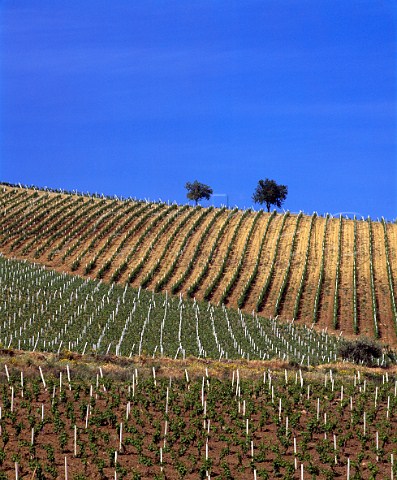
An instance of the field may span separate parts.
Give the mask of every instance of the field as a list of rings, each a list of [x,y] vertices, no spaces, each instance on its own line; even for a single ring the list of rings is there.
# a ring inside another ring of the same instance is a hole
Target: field
[[[226,305],[265,317],[276,317],[300,324],[312,325],[349,336],[364,335],[375,337],[390,345],[397,346],[397,312],[395,302],[395,274],[397,267],[397,224],[377,221],[301,215],[271,213],[171,205],[130,200],[122,200],[13,187],[3,185],[0,196],[2,221],[0,233],[0,251],[6,256],[33,261],[60,271],[146,289],[208,301],[215,305]]]
[[[397,320],[394,294],[397,245],[396,225],[389,222],[246,210],[192,207],[42,190],[4,185],[0,188],[0,479],[64,479],[68,480],[177,479],[393,479],[397,473],[397,366],[391,348],[397,346]],[[340,358],[340,345],[363,334],[383,342],[382,355],[369,367],[350,364]]]
[[[380,374],[336,364],[320,370],[268,368],[271,364],[231,362],[166,361],[161,363],[156,359],[144,358],[132,360],[89,356],[83,361],[79,355],[23,355],[2,351],[1,400],[0,478],[121,479],[231,479],[316,478],[387,479],[396,475],[397,383],[395,370]]]
[[[200,358],[266,360],[276,358],[308,366],[335,361],[339,339],[323,331],[318,333],[304,326],[296,326],[292,323],[283,323],[209,304],[132,288],[123,287],[60,273],[26,262],[7,259],[0,256],[0,312],[2,316],[0,324],[0,341],[3,346],[20,350],[58,352],[65,350],[86,354],[91,353],[131,357],[135,355],[149,355],[156,357],[185,358],[189,356]]]

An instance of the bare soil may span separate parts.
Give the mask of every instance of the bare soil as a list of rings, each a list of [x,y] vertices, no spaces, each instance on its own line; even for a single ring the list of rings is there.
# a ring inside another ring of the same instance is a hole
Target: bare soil
[[[66,478],[72,479],[157,478],[180,479],[212,478],[252,479],[255,471],[258,478],[281,478],[300,479],[303,464],[304,478],[346,478],[349,466],[350,479],[391,478],[391,455],[396,449],[397,407],[394,382],[397,368],[386,370],[361,368],[348,364],[325,365],[321,368],[300,371],[280,362],[221,362],[192,359],[177,361],[166,359],[107,357],[85,357],[64,351],[60,356],[2,350],[0,354],[1,427],[0,442],[0,473],[13,480],[17,469],[19,479]]]
[[[75,260],[80,257],[96,235],[100,235],[113,219],[113,214],[105,218],[106,211],[99,218],[94,216],[95,208],[76,222],[70,212],[80,203],[82,209],[92,199],[50,192],[32,191],[16,188],[2,187],[0,201],[3,232],[0,236],[1,252],[6,256],[36,261],[58,270],[70,273]],[[380,222],[373,222],[373,253],[376,300],[381,340],[397,346],[397,337],[391,305],[383,227]],[[368,225],[367,221],[357,221],[357,296],[359,333],[372,336],[374,332],[372,314],[369,266],[369,246]],[[353,221],[343,219],[341,268],[338,298],[338,329],[353,335],[352,302],[353,232]],[[321,293],[318,327],[332,331],[333,306],[338,245],[339,219],[330,219],[326,239],[325,264],[325,275]],[[311,324],[315,297],[319,275],[323,231],[325,219],[319,216],[314,221],[306,280],[301,300],[297,322]],[[298,232],[291,271],[287,283],[287,289],[280,318],[291,319],[297,290],[299,285],[307,242],[307,229],[311,218],[304,217]],[[291,216],[286,222],[282,235],[274,273],[261,315],[273,315],[278,292],[282,283],[291,248],[295,217]],[[272,221],[266,237],[259,265],[259,270],[244,309],[250,312],[255,308],[258,297],[266,280],[274,254],[275,245],[283,215],[277,215]],[[228,300],[228,306],[237,306],[237,301],[255,265],[260,243],[270,214],[263,214],[254,230],[243,261],[243,269]],[[241,258],[241,253],[255,214],[251,212],[242,225],[228,261],[224,275],[213,295],[213,302],[217,302]],[[219,269],[242,211],[233,217],[217,247],[207,275],[197,291],[197,297],[201,298]],[[185,293],[201,272],[217,234],[230,211],[219,216],[202,246],[193,269],[180,291]],[[80,225],[82,230],[68,240],[51,260],[47,258],[51,250],[61,243],[59,238],[45,249],[39,258],[35,258],[35,251],[43,246],[54,232],[52,225],[61,219],[65,222],[64,236]],[[180,278],[189,262],[189,256],[193,254],[198,238],[214,213],[207,216],[205,222],[193,233],[179,259],[175,271],[166,288]],[[157,213],[147,219],[141,227],[136,229],[116,257],[103,280],[108,281],[137,243],[143,231],[156,217]],[[157,283],[178,254],[181,243],[198,214],[195,214],[178,234],[151,284],[151,288]],[[147,272],[150,271],[182,217],[177,217],[166,233],[159,239],[134,284],[139,285]],[[120,278],[120,282],[125,282],[129,273],[145,254],[167,216],[146,237],[131,260],[126,271]],[[387,228],[394,288],[397,283],[397,225],[388,223]],[[113,241],[110,247],[100,258],[90,276],[95,277],[99,269],[116,250],[126,232],[138,224],[141,217],[137,217],[120,232],[120,236]],[[84,275],[85,265],[106,242],[107,238],[118,228],[116,224],[96,243],[94,251],[85,253],[77,273]],[[85,234],[87,228],[91,229],[90,233],[63,264],[61,258],[70,246]],[[45,210],[47,203],[40,200],[46,196],[53,201],[46,216],[39,215]],[[19,246],[11,251],[11,244],[18,239]],[[114,216],[124,209],[123,205],[114,212]],[[94,198],[99,208],[103,200]],[[23,250],[30,244],[29,250],[26,255]],[[110,206],[115,201],[106,200]],[[68,204],[66,211],[60,212]],[[97,221],[97,228],[92,230]]]

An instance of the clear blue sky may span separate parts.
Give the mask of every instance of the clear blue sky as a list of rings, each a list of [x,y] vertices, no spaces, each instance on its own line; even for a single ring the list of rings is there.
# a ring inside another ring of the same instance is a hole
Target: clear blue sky
[[[289,187],[285,210],[326,213],[355,212],[364,216],[397,218],[396,116],[397,9],[395,0],[183,0],[177,1],[111,0],[5,0],[0,3],[1,93],[1,159],[0,180],[4,181],[154,199],[186,202],[185,182],[196,179],[213,187],[215,193],[228,193],[230,204],[248,208],[258,180],[268,177]]]

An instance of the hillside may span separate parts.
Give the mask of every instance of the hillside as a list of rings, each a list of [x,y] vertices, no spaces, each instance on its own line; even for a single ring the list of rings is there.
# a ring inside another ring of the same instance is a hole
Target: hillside
[[[58,353],[64,350],[82,354],[109,355],[128,357],[147,355],[172,358],[187,358],[265,360],[277,359],[307,366],[329,363],[337,360],[340,339],[323,331],[318,333],[307,327],[272,320],[205,303],[141,289],[128,288],[58,272],[33,263],[4,258],[0,254],[0,344],[8,349],[51,352]],[[383,358],[378,363],[384,366]]]
[[[183,295],[240,308],[248,312],[256,311],[263,316],[276,316],[306,324],[315,324],[330,331],[342,331],[348,335],[364,334],[377,337],[392,345],[397,345],[396,309],[394,300],[397,266],[397,224],[326,217],[259,212],[171,205],[66,194],[3,186],[0,191],[0,251],[4,256],[25,259],[62,271],[149,289]]]

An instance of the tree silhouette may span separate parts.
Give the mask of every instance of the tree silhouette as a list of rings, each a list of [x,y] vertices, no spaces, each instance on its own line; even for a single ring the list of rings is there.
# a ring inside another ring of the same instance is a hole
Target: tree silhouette
[[[266,178],[266,180],[259,180],[259,181],[252,198],[255,203],[266,204],[267,210],[269,213],[271,205],[276,205],[279,209],[286,198],[288,191],[288,187],[284,185],[279,185],[273,180]]]
[[[187,199],[195,201],[195,206],[200,199],[204,198],[208,200],[213,193],[213,190],[208,185],[198,182],[196,179],[193,183],[187,182],[185,187],[188,191],[187,195]]]

